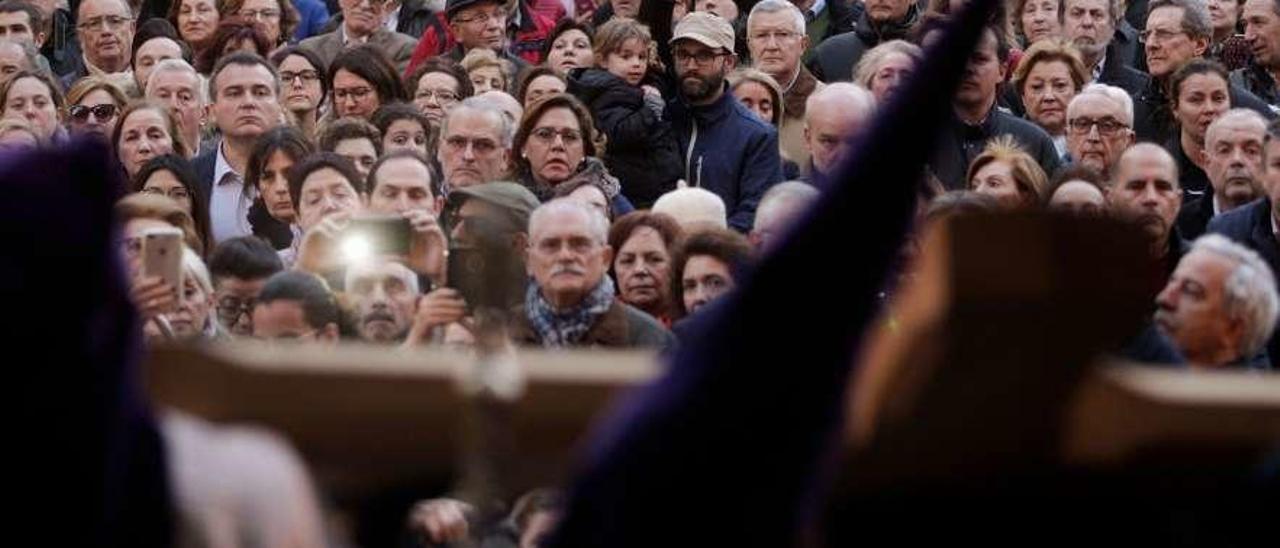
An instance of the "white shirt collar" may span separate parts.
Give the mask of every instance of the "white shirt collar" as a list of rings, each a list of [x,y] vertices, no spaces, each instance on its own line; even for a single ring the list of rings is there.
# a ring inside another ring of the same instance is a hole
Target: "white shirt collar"
[[[1212,208],[1213,216],[1219,215],[1222,211],[1222,209],[1218,198],[1215,193],[1211,195],[1212,197]]]
[[[229,183],[225,176],[231,174],[235,176],[238,182],[243,181],[242,176],[233,169],[225,155],[225,140],[217,145],[217,152],[215,161],[214,180],[214,186],[218,186]]]

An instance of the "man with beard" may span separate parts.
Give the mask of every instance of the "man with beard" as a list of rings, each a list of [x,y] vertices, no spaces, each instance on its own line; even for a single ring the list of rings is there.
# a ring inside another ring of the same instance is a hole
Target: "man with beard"
[[[1114,215],[1137,222],[1150,237],[1152,258],[1162,263],[1153,287],[1163,287],[1185,252],[1186,243],[1182,239],[1175,224],[1177,213],[1182,202],[1182,192],[1179,183],[1177,165],[1170,153],[1160,146],[1150,143],[1139,143],[1127,149],[1121,156],[1114,169],[1110,190],[1107,195],[1108,206]]]
[[[1208,127],[1205,140],[1206,170],[1213,192],[1186,204],[1178,216],[1178,226],[1183,236],[1189,239],[1196,238],[1203,234],[1211,218],[1221,213],[1246,205],[1265,194],[1261,186],[1263,141],[1266,135],[1266,121],[1255,112],[1245,109],[1234,109],[1221,116]]]
[[[404,339],[414,319],[419,295],[418,275],[404,265],[393,261],[376,259],[351,265],[347,270],[344,287],[350,299],[354,314],[354,330],[362,341],[383,344],[400,342]]]
[[[725,203],[730,227],[744,233],[751,229],[757,204],[769,187],[783,179],[777,132],[770,124],[760,119],[727,92],[726,74],[735,67],[734,32],[729,23],[717,16],[703,12],[696,12],[685,16],[676,27],[671,42],[680,92],[667,103],[666,111],[686,159],[685,179],[690,186],[701,187],[718,194]]]

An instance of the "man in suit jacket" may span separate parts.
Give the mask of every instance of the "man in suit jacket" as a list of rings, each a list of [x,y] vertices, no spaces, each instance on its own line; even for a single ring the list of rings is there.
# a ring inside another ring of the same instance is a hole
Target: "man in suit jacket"
[[[1205,140],[1206,165],[1205,169],[1212,191],[1190,202],[1185,203],[1178,217],[1178,225],[1184,237],[1193,240],[1203,234],[1210,219],[1216,215],[1247,205],[1262,196],[1262,148],[1266,133],[1267,122],[1258,114],[1247,109],[1233,109],[1217,119],[1207,128]]]
[[[342,23],[334,31],[304,40],[298,45],[317,54],[326,66],[333,62],[339,53],[347,47],[366,43],[374,45],[396,64],[398,70],[403,72],[406,68],[416,43],[413,37],[388,30],[384,24],[387,14],[383,8],[385,4],[376,4],[363,0],[341,0]]]

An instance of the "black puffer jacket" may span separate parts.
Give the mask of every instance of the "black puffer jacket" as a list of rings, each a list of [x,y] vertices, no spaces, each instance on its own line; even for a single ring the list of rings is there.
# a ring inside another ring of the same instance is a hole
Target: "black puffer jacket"
[[[582,68],[571,71],[568,80],[568,90],[590,107],[597,127],[608,137],[603,159],[610,173],[621,181],[623,195],[638,208],[647,208],[662,194],[673,189],[685,170],[678,143],[669,123],[645,103],[643,91],[602,69]]]

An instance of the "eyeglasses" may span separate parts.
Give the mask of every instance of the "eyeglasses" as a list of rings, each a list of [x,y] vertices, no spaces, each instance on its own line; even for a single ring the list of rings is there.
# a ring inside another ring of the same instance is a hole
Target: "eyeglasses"
[[[159,196],[164,196],[174,200],[182,200],[189,199],[190,195],[186,189],[182,187],[175,187],[167,191],[164,190],[158,187],[145,187],[140,192],[144,194]]]
[[[96,121],[105,122],[115,117],[117,112],[117,106],[110,104],[101,104],[96,106],[76,105],[69,107],[68,112],[71,117],[78,123],[86,123],[91,115],[92,115]]]
[[[1163,43],[1179,35],[1188,35],[1185,30],[1172,31],[1163,29],[1145,29],[1140,35],[1143,42],[1150,43],[1152,42]]]
[[[247,299],[242,301],[233,297],[227,297],[220,300],[217,304],[217,313],[220,320],[223,324],[229,326],[235,324],[241,315],[252,315],[253,310],[256,305],[256,299]]]
[[[507,16],[506,12],[501,10],[497,10],[491,13],[479,13],[472,17],[466,18],[459,17],[454,19],[455,22],[464,24],[478,23],[482,25],[486,24],[491,20],[505,21]]]
[[[424,89],[416,92],[415,99],[429,101],[434,98],[439,103],[452,103],[458,100],[458,95],[453,91],[441,89],[437,90]]]
[[[709,65],[713,60],[728,54],[724,52],[703,50],[693,53],[682,50],[676,50],[674,53],[675,60],[680,64],[684,64],[691,60],[695,61],[699,65]]]
[[[115,15],[96,17],[82,22],[77,25],[78,30],[89,31],[105,26],[106,30],[117,30],[127,23],[133,20],[133,18]]]
[[[582,139],[582,134],[580,131],[571,129],[558,129],[547,127],[542,127],[532,130],[531,135],[546,144],[552,144],[558,135],[565,145],[573,145],[579,143]]]
[[[305,70],[297,72],[281,72],[279,73],[282,83],[291,83],[300,78],[303,84],[313,82],[319,79],[319,73],[314,70]]]
[[[251,10],[243,9],[238,11],[238,15],[247,19],[260,20],[274,19],[279,17],[282,13],[278,10],[272,9]]]
[[[1088,134],[1096,125],[1099,135],[1106,137],[1115,137],[1120,131],[1128,128],[1125,124],[1110,118],[1104,118],[1097,120],[1082,117],[1070,120],[1069,123],[1070,130],[1074,133],[1081,135]]]
[[[361,100],[373,92],[372,88],[364,87],[358,88],[342,88],[334,90],[334,96],[336,100],[341,101],[349,97],[350,97],[356,100]]]

